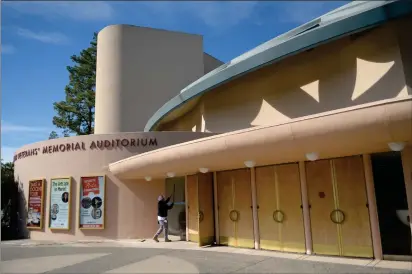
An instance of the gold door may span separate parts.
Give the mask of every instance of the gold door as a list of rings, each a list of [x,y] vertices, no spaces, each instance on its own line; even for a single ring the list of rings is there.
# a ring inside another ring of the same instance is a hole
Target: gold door
[[[305,247],[304,226],[303,222],[301,196],[300,186],[299,165],[296,163],[276,166],[276,179],[278,186],[278,209],[283,211],[284,216],[281,224],[282,228],[282,241],[283,251],[292,252],[306,252]],[[277,218],[281,217],[281,215]]]
[[[340,255],[340,251],[338,243],[338,227],[331,221],[330,216],[331,212],[335,209],[334,192],[332,180],[332,174],[330,162],[329,160],[319,160],[312,162],[306,162],[306,172],[310,210],[312,234],[313,250],[314,254],[335,255]]]
[[[284,165],[260,167],[256,168],[256,178],[257,196],[260,238],[260,245],[262,249],[266,249],[293,252],[305,252],[305,245],[303,221],[301,206],[300,184],[299,169],[298,164],[286,164]]]
[[[187,192],[188,198],[187,196],[188,210],[188,227],[189,233],[188,237],[189,241],[195,242],[199,242],[199,229],[198,214],[199,210],[198,205],[198,190],[197,175],[191,175],[187,177],[186,181],[187,187]]]
[[[340,226],[340,233],[341,255],[355,257],[364,257],[373,258],[373,252],[369,218],[369,212],[367,206],[367,198],[362,156],[354,156],[352,157],[346,157],[333,160],[333,166],[337,191],[336,204],[337,208],[343,211],[346,217],[344,221]]]
[[[220,244],[232,246],[254,248],[253,224],[252,209],[250,178],[250,171],[247,169],[242,169],[238,170],[217,172],[218,197],[220,243]]]
[[[278,193],[276,189],[275,174],[275,166],[265,166],[263,167],[257,167],[255,170],[256,182],[257,198],[260,241],[260,246],[262,249],[275,250],[282,250],[281,237],[281,229],[279,224],[275,222],[273,216],[277,208],[277,203]]]
[[[251,188],[250,173],[250,169],[241,169],[233,171],[234,185],[234,209],[239,213],[238,220],[234,222],[235,228],[236,246],[241,247],[250,248],[254,248],[253,218],[252,211]]]
[[[218,199],[218,207],[219,215],[218,213],[219,223],[219,239],[221,245],[225,245],[236,246],[234,230],[234,223],[230,219],[230,214],[232,211],[234,206],[233,203],[233,192],[234,184],[232,176],[232,171],[217,172]]]
[[[213,173],[208,173],[206,174],[197,174],[198,182],[197,180],[198,188],[198,195],[199,211],[198,215],[199,239],[199,246],[209,245],[213,244],[215,235],[214,230],[214,221],[213,186]]]
[[[369,224],[369,213],[367,207],[367,199],[362,159],[360,155],[342,158],[312,162],[306,163],[309,202],[311,207],[311,213],[312,237],[314,253],[319,254],[361,257],[373,257],[370,227]]]

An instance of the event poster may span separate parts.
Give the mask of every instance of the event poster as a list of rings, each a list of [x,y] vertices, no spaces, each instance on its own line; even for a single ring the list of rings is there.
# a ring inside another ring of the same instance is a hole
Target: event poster
[[[51,180],[50,203],[50,216],[49,227],[52,229],[70,229],[70,210],[71,188],[71,178],[53,178]]]
[[[43,229],[43,209],[44,191],[44,187],[45,183],[43,179],[35,180],[29,181],[28,208],[27,227],[33,229]]]
[[[83,229],[104,229],[104,221],[105,213],[104,215],[105,205],[105,176],[94,176],[90,177],[81,177],[80,194],[80,202],[79,227]]]

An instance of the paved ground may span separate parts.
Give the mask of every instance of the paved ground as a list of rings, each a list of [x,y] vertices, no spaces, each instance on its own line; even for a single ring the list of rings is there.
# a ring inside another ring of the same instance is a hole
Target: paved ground
[[[0,243],[1,251],[1,258],[0,273],[408,273],[412,273],[412,263],[401,262],[401,269],[391,269],[384,266],[377,267],[378,262],[363,260],[343,261],[339,263],[324,262],[326,257],[321,257],[250,250],[246,250],[223,247],[212,247],[203,249],[197,248],[194,244],[182,242],[178,243],[160,243],[133,241],[124,242],[108,241],[83,242],[79,241],[62,243],[22,241],[4,242]],[[333,257],[330,261],[337,261]]]

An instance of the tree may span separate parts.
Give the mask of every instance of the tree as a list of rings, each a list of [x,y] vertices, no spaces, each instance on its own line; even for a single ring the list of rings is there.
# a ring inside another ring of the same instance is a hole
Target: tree
[[[70,130],[65,129],[64,131],[63,129],[62,135],[58,136],[60,135],[55,131],[52,131],[49,136],[49,140],[51,139],[55,139],[63,137],[68,137],[70,136],[69,131]]]
[[[14,177],[14,164],[10,162],[4,164],[2,159],[1,162],[1,239],[4,240],[27,238],[28,234],[25,228],[26,204],[23,191],[20,187],[18,181]]]
[[[52,131],[49,136],[49,141],[51,139],[55,139],[59,138],[58,134],[54,131]]]
[[[97,40],[97,33],[95,33],[89,47],[81,51],[79,55],[70,56],[74,66],[68,66],[67,69],[69,73],[69,83],[65,88],[65,99],[66,100],[54,103],[54,108],[57,113],[53,118],[53,124],[57,127],[65,130],[65,137],[70,133],[78,135],[84,135],[93,134],[94,130],[94,118],[95,96],[96,68]]]

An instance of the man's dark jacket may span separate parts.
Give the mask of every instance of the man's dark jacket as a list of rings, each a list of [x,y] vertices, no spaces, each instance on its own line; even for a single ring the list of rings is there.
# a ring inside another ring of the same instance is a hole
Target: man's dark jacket
[[[172,209],[174,204],[173,201],[169,206],[168,203],[171,197],[169,197],[165,200],[158,201],[158,216],[163,217],[167,217],[168,215],[168,210]]]

